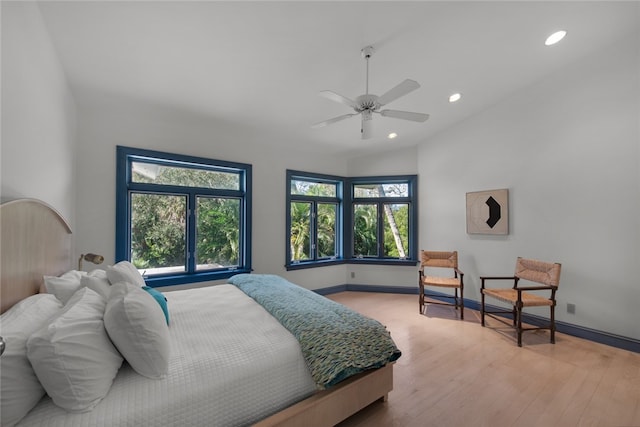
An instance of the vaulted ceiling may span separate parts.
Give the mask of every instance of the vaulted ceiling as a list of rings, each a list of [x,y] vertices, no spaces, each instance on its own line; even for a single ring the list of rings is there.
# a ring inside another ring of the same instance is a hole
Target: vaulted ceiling
[[[623,37],[630,37],[640,24],[639,2],[594,1],[542,2],[424,1],[289,2],[143,1],[68,2],[46,1],[39,6],[79,108],[105,108],[110,99],[169,108],[255,134],[265,143],[280,147],[348,156],[415,145],[512,95],[593,51],[608,48]],[[356,116],[317,130],[310,125],[352,111],[346,106],[318,96],[319,91],[328,89],[352,99],[365,92],[365,63],[359,51],[370,44],[376,50],[369,63],[369,92],[380,95],[406,78],[418,81],[422,87],[389,104],[390,108],[431,114],[423,124],[374,115],[374,138],[360,140],[360,121]],[[547,48],[544,39],[559,28],[569,32],[561,43]],[[461,92],[462,100],[449,104],[448,95]],[[390,131],[399,134],[393,142],[386,138]]]

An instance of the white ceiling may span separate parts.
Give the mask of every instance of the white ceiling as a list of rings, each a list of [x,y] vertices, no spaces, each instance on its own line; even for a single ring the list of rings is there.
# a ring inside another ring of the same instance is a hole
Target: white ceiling
[[[602,49],[629,35],[640,25],[640,2],[537,2],[426,1],[400,2],[253,2],[177,1],[65,2],[45,1],[39,5],[80,109],[95,107],[111,97],[175,109],[256,135],[266,144],[344,156],[389,150],[395,147],[415,145],[526,87],[590,52]],[[389,104],[387,108],[429,113],[430,119],[422,124],[374,115],[374,139],[360,140],[360,119],[354,117],[321,129],[310,129],[312,124],[352,111],[347,107],[316,95],[321,90],[331,90],[353,99],[365,91],[365,64],[359,50],[370,44],[377,50],[370,61],[370,92],[379,95],[409,77],[421,83],[421,88]],[[552,47],[544,47],[544,38],[559,28],[569,31],[566,39]],[[447,97],[455,91],[464,95],[459,103],[450,104]],[[392,143],[385,137],[392,130],[400,135]]]

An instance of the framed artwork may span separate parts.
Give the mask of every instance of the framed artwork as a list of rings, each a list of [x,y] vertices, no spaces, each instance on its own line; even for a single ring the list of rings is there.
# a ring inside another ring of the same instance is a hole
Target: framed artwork
[[[492,190],[466,193],[466,208],[467,230],[467,234],[485,234],[504,235],[508,234],[508,226],[509,222],[508,213],[508,189]]]

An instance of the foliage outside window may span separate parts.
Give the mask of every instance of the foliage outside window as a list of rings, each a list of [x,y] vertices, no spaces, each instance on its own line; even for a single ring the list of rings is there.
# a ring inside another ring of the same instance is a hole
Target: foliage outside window
[[[117,147],[116,260],[130,260],[153,286],[159,286],[226,278],[236,273],[250,271],[250,237],[251,169],[250,165],[122,147]]]
[[[385,178],[360,178],[351,180],[352,198],[353,231],[352,238],[352,258],[359,259],[386,259],[409,260],[416,259],[416,252],[412,245],[416,231],[415,220],[416,204],[412,196],[415,191],[415,177],[387,177]]]
[[[289,208],[287,214],[287,269],[296,269],[336,263],[384,263],[415,265],[417,258],[417,176],[406,176],[345,178],[294,171],[287,171],[287,201]],[[348,189],[343,196],[343,188]]]

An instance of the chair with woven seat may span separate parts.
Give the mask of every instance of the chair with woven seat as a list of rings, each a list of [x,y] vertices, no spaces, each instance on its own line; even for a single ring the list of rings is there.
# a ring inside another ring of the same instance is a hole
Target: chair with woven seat
[[[421,251],[421,262],[419,270],[419,308],[421,315],[424,311],[424,307],[428,304],[437,304],[454,306],[456,310],[460,307],[460,319],[464,320],[463,283],[463,274],[458,268],[458,255],[457,251],[448,252],[440,251]],[[453,277],[447,277],[432,275],[427,273],[431,272],[431,268],[442,268],[451,269],[453,273]],[[426,292],[425,286],[453,289],[455,295],[448,295],[441,293]],[[453,303],[438,301],[442,298],[453,299]],[[458,288],[461,292],[458,298]],[[429,297],[429,302],[424,298]]]
[[[561,269],[561,264],[553,263],[518,257],[514,276],[481,276],[481,324],[485,327],[485,314],[508,325],[511,323],[505,320],[504,316],[498,315],[511,314],[512,322],[511,326],[516,330],[518,346],[522,347],[522,331],[546,329],[550,329],[550,342],[555,344],[555,311],[556,301],[555,296],[558,289]],[[529,326],[523,327],[522,322],[523,307],[549,306],[550,310],[549,322],[547,326]],[[485,296],[487,296],[512,305],[512,310],[493,309],[488,311],[485,305]],[[514,282],[512,288],[485,288],[485,282],[490,280],[510,280]],[[536,283],[536,285],[521,285],[520,280]],[[534,293],[538,291],[544,292],[544,296]]]

